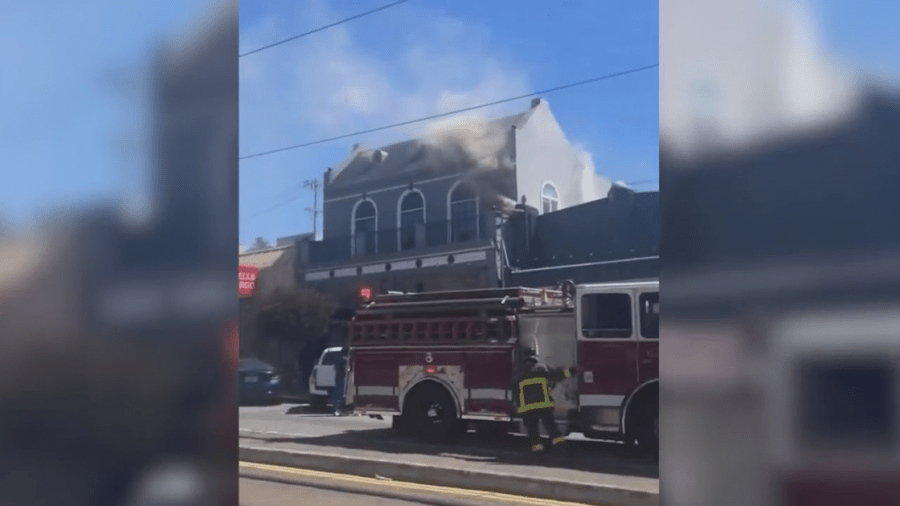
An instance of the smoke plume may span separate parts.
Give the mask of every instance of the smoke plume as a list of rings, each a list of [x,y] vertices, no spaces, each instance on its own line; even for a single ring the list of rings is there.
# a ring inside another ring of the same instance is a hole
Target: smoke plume
[[[512,154],[512,132],[507,122],[489,121],[480,116],[468,115],[455,117],[430,124],[424,137],[418,141],[420,149],[412,164],[427,173],[438,175],[457,173],[470,176],[472,182],[477,185],[482,203],[489,207],[495,206],[501,209],[510,210],[515,206],[515,201],[507,196],[512,196],[514,160]]]
[[[511,131],[502,127],[498,121],[490,122],[479,116],[469,115],[433,123],[429,127],[426,136],[421,140],[426,156],[425,163],[435,169],[446,169],[458,171],[487,171],[499,169],[511,170],[514,166],[510,147]]]
[[[588,202],[606,197],[611,185],[609,181],[597,174],[591,153],[580,147],[576,146],[576,153],[581,165],[581,183],[580,187],[583,201]]]

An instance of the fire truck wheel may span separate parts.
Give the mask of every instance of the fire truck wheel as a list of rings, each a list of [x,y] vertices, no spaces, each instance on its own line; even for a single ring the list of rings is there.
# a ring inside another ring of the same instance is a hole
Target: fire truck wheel
[[[410,396],[405,403],[403,414],[404,419],[403,425],[414,431],[413,435],[420,439],[431,442],[449,443],[459,435],[459,420],[457,416],[455,405],[452,398],[445,388],[432,382],[424,382],[414,388]]]

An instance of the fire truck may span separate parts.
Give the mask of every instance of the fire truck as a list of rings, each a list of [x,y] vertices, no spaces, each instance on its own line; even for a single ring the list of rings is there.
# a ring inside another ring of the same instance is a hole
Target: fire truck
[[[358,415],[393,416],[393,428],[402,434],[436,442],[449,442],[469,428],[490,433],[523,432],[514,401],[517,392],[516,371],[524,349],[535,349],[540,361],[551,368],[577,367],[578,375],[553,385],[557,425],[563,433],[579,432],[589,438],[626,441],[646,449],[658,446],[659,347],[659,281],[649,281],[576,285],[568,281],[555,288],[512,288],[378,295],[358,310],[350,323],[347,387],[347,401]]]

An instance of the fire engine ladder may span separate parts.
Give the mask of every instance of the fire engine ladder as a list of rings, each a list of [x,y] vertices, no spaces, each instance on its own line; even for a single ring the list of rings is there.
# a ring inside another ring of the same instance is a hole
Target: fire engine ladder
[[[528,288],[509,288],[507,289],[487,289],[463,291],[451,291],[400,295],[390,294],[377,296],[374,301],[363,307],[359,312],[369,314],[391,312],[399,310],[438,310],[443,309],[466,310],[492,310],[514,311],[527,306],[556,306],[564,304],[565,296],[559,291]]]

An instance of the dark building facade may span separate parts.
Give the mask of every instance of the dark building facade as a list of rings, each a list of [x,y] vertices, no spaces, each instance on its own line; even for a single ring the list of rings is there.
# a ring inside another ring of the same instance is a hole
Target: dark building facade
[[[372,150],[355,146],[347,160],[323,175],[323,231],[321,241],[309,237],[297,241],[297,281],[311,285],[336,298],[341,306],[339,315],[348,315],[358,304],[361,291],[372,293],[473,289],[499,286],[503,281],[505,258],[501,229],[518,201],[537,207],[536,214],[551,213],[581,204],[608,190],[610,183],[587,169],[573,146],[568,142],[545,101],[537,99],[526,112],[476,125],[474,138],[467,137],[468,126]]]
[[[659,237],[660,231],[659,192],[647,192],[637,193],[623,187],[613,186],[608,197],[540,216],[533,208],[509,220],[506,233],[509,264],[504,284],[524,286],[553,286],[564,280],[584,283],[647,279],[659,279]]]

